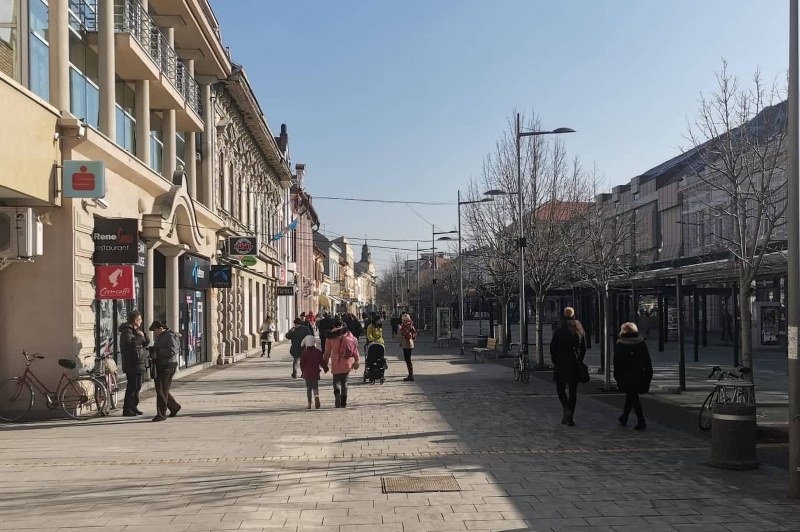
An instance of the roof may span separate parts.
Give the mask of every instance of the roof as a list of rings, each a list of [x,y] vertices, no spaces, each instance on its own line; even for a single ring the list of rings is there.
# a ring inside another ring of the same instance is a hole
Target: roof
[[[566,202],[557,200],[553,200],[546,203],[539,207],[536,212],[536,218],[540,220],[545,220],[568,221],[573,219],[579,214],[586,210],[591,204],[591,202]]]

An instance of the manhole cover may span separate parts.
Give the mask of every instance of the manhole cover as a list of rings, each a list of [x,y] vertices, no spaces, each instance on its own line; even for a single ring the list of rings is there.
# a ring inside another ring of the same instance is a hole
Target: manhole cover
[[[446,475],[442,476],[400,476],[382,477],[382,493],[406,493],[429,492],[460,491],[460,487],[455,479],[452,475]]]

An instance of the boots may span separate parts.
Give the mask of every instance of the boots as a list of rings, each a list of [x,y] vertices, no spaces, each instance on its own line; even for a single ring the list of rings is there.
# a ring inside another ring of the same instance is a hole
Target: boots
[[[567,425],[566,424],[568,423],[569,419],[569,415],[567,407],[563,406],[562,409],[562,415],[561,424]]]
[[[574,410],[568,410],[566,411],[567,415],[567,420],[566,425],[569,426],[573,426],[575,425],[573,417],[574,413]]]
[[[341,408],[342,406],[341,398],[340,394],[338,390],[334,390],[335,402],[335,408]]]
[[[345,394],[341,395],[341,408],[346,408],[347,404],[347,395],[343,395]]]
[[[407,364],[408,375],[407,377],[402,380],[404,381],[414,381],[413,370],[413,363],[409,362],[407,362],[406,366]]]

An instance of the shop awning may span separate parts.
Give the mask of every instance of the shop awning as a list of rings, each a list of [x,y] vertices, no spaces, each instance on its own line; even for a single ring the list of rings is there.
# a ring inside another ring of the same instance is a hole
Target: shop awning
[[[327,295],[323,294],[321,294],[318,298],[318,303],[320,308],[332,308],[332,304],[331,300]]]

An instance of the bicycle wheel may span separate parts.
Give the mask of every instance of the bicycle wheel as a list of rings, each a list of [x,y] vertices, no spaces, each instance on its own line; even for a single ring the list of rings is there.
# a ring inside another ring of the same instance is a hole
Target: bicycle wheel
[[[713,406],[716,402],[717,394],[717,390],[713,390],[707,397],[701,407],[699,418],[699,426],[701,430],[707,430],[711,428],[713,415]]]
[[[521,381],[524,383],[528,383],[530,378],[530,370],[526,367],[524,367],[522,371],[520,373],[521,377]]]
[[[118,403],[119,387],[117,383],[117,378],[115,374],[111,373],[106,375],[105,382],[106,387],[108,391],[108,397],[109,409],[112,410],[116,409],[118,407]]]
[[[98,415],[105,415],[108,404],[108,392],[104,383],[91,376],[81,376],[72,379],[66,383],[60,393],[59,400],[62,408],[66,415],[74,419],[85,419]]]
[[[11,378],[0,383],[0,420],[10,422],[17,421],[25,417],[33,405],[34,399],[33,391],[30,384],[17,378]]]
[[[515,381],[519,381],[520,380],[521,370],[520,363],[520,359],[518,358],[515,362],[513,369],[514,373],[514,377]]]

